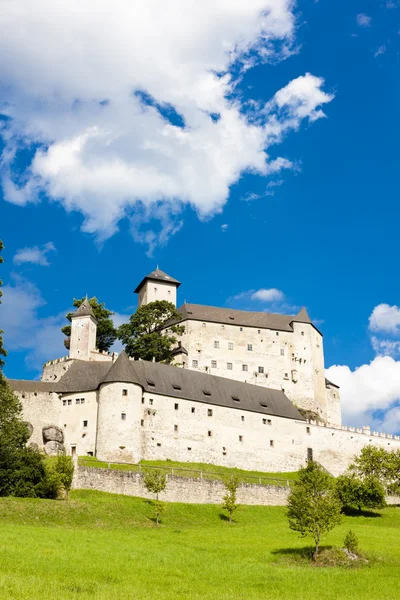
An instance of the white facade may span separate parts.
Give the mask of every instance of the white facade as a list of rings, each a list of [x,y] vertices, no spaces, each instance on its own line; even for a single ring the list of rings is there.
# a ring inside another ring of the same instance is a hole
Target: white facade
[[[151,302],[164,300],[173,303],[176,307],[177,299],[177,289],[175,284],[161,281],[148,280],[141,288],[138,294],[138,307],[142,306]]]
[[[94,351],[96,347],[96,329],[97,331],[96,321],[94,317],[90,315],[85,315],[81,316],[75,315],[72,318],[71,327],[70,350],[69,355],[71,359],[89,360],[92,351]]]

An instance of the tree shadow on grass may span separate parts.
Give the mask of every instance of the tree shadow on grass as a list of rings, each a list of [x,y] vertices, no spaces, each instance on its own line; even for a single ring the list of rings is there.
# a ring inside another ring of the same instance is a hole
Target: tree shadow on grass
[[[352,517],[361,517],[374,518],[378,518],[383,517],[381,513],[370,510],[361,510],[350,507],[345,507],[342,511],[344,515]]]
[[[225,515],[224,513],[220,513],[219,516],[220,520],[222,521],[229,522],[229,516]],[[236,522],[237,521],[233,518],[232,517],[231,524],[235,524]]]

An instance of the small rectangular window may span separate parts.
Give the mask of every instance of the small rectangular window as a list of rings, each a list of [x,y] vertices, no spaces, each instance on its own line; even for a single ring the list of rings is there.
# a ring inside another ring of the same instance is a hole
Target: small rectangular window
[[[80,400],[78,397],[76,400],[76,404],[79,405],[80,404]]]
[[[239,435],[239,441],[242,442],[243,442],[243,436],[241,435]]]
[[[207,416],[211,416],[213,415],[213,411],[212,409],[208,409],[207,414],[209,415]]]
[[[241,328],[240,326],[240,332],[244,331],[243,330],[242,326]]]
[[[245,420],[245,418],[242,414],[241,419],[241,421],[244,422]]]
[[[212,431],[209,430],[208,433],[208,437],[212,437]]]
[[[227,369],[229,370],[233,370],[233,363],[229,363],[228,361],[227,365]]]
[[[275,332],[275,335],[278,336],[279,336],[279,332]]]
[[[68,399],[68,405],[71,405],[72,404],[72,400],[70,399]]]
[[[149,399],[149,404],[152,405],[153,405],[153,399]]]
[[[234,344],[230,342],[228,342],[228,350],[233,350],[234,348]]]
[[[261,330],[259,328],[258,333],[259,334],[261,334]]]
[[[178,426],[176,423],[174,426],[174,431],[177,432],[178,430]]]
[[[88,426],[88,422],[89,421],[85,420],[83,422],[83,427],[87,428],[86,427]]]
[[[284,378],[288,379],[288,373],[285,373],[284,376]]]
[[[217,368],[217,361],[213,360],[211,362],[211,368]]]
[[[274,447],[274,440],[270,440],[270,447]]]
[[[187,450],[190,451],[193,449],[190,447],[188,447]]]
[[[301,335],[304,336],[304,331],[301,331]]]
[[[67,400],[63,400],[63,405],[65,406],[67,402],[65,401]]]
[[[176,402],[174,406],[175,410],[178,410],[179,408],[179,404],[177,403]]]
[[[198,366],[198,360],[192,360],[192,367],[197,368]]]
[[[267,422],[268,425],[272,425],[272,420],[270,419],[268,419]]]
[[[267,423],[267,419],[263,418],[262,421],[262,422],[265,426]]]
[[[280,355],[283,356],[284,356],[285,353],[284,348],[281,348],[280,351]]]
[[[121,413],[121,420],[124,420],[125,422],[126,418],[126,413]]]
[[[311,434],[311,432],[310,427],[306,427],[306,432],[307,434]]]
[[[258,372],[259,374],[263,374],[264,372],[264,368],[263,366],[259,366],[258,368]]]
[[[214,348],[218,348],[220,347],[219,342],[220,341],[214,341]]]
[[[81,398],[81,403],[80,401],[81,405],[85,403],[85,398]]]
[[[157,447],[161,447],[161,443],[157,443]]]
[[[142,418],[141,422],[141,426],[144,426],[144,421]]]
[[[248,370],[248,366],[247,364],[243,364],[242,367],[242,371],[243,371],[247,372]]]
[[[145,400],[143,396],[142,398],[142,401],[141,401],[143,405],[145,402]]]
[[[313,449],[311,448],[307,448],[307,461],[309,462],[313,462]]]
[[[122,391],[122,395],[125,396],[129,395],[128,394],[128,390],[127,389],[123,389]]]
[[[254,350],[253,349],[253,348],[252,344],[248,344],[247,346],[247,350],[250,351]]]
[[[195,407],[192,407],[191,409],[191,413],[194,414],[195,412]]]

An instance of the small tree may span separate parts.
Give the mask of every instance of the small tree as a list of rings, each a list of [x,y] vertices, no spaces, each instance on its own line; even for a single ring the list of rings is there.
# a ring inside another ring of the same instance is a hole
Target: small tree
[[[314,562],[317,557],[322,536],[334,528],[341,521],[341,505],[334,492],[333,479],[321,466],[314,462],[310,462],[306,468],[300,470],[298,479],[295,483],[288,499],[288,508],[287,512],[290,528],[299,532],[304,537],[312,537],[315,544],[313,555]]]
[[[166,508],[165,504],[159,500],[159,494],[166,489],[167,482],[166,475],[159,470],[152,470],[145,473],[143,480],[144,485],[148,491],[155,494],[155,499],[152,503],[155,510],[156,521],[156,525],[158,526],[161,514],[165,512]]]
[[[339,500],[345,509],[356,508],[361,512],[363,508],[382,508],[386,506],[385,495],[385,491],[379,479],[375,476],[368,476],[362,479],[353,473],[349,473],[338,477],[335,483],[336,493]]]
[[[71,488],[73,479],[74,471],[74,465],[72,459],[72,457],[61,454],[58,454],[56,462],[54,466],[54,471],[59,481],[62,490],[65,492],[66,497],[67,501],[69,497],[69,492]]]
[[[232,475],[224,480],[224,484],[226,492],[223,498],[223,502],[222,509],[227,511],[229,515],[229,522],[232,523],[233,514],[238,510],[240,505],[237,502],[237,490],[240,484],[240,479],[236,475]]]
[[[359,541],[355,533],[350,530],[349,531],[344,540],[344,546],[348,551],[349,552],[355,555],[358,555],[359,551]]]
[[[133,358],[151,361],[153,359],[157,362],[171,363],[174,357],[173,353],[173,349],[177,341],[177,335],[181,335],[184,331],[185,327],[176,323],[181,317],[173,303],[166,301],[156,301],[141,306],[130,318],[129,322],[120,326],[118,330],[118,337],[122,342],[128,355]]]
[[[96,345],[99,351],[108,351],[117,338],[117,331],[111,318],[114,313],[105,307],[105,302],[100,303],[96,297],[89,298],[89,303],[92,309],[97,322]],[[67,336],[63,343],[68,350],[70,346],[71,326],[70,324],[61,328],[62,333]],[[73,299],[73,306],[79,308],[86,299],[87,298]],[[74,314],[72,311],[66,315],[66,317],[70,323]]]

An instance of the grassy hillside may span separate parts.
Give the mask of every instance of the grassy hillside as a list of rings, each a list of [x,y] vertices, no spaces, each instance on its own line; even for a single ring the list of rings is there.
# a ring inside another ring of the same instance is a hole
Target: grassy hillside
[[[269,473],[258,471],[251,471],[203,463],[178,462],[169,460],[165,461],[142,461],[138,464],[132,464],[110,463],[99,461],[94,457],[79,457],[79,465],[101,468],[109,468],[118,470],[141,471],[154,467],[161,469],[165,473],[178,475],[182,477],[190,477],[194,478],[199,477],[200,470],[203,478],[212,479],[222,479],[232,474],[236,474],[245,483],[260,483],[276,485],[288,485],[292,481],[298,477],[298,472],[278,473]]]
[[[400,585],[400,511],[396,508],[385,509],[381,517],[346,517],[342,525],[329,535],[324,544],[340,545],[350,527],[359,537],[362,549],[373,558],[369,565],[356,569],[312,567],[307,561],[298,564],[293,558],[309,544],[288,529],[284,507],[242,507],[233,526],[225,521],[218,506],[169,504],[162,527],[154,528],[151,505],[146,500],[87,491],[74,491],[70,503],[38,500],[0,499],[0,599],[5,600],[36,600],[53,597],[59,600],[81,599],[110,600],[213,600],[294,599],[298,600],[357,599],[398,600]]]

